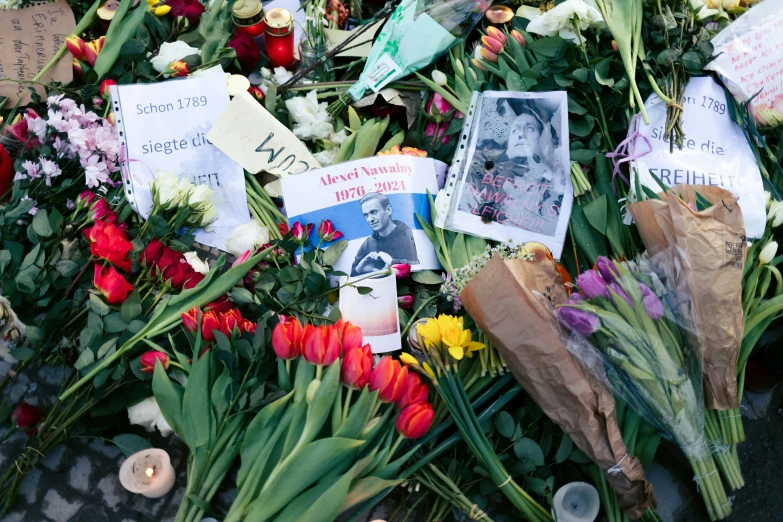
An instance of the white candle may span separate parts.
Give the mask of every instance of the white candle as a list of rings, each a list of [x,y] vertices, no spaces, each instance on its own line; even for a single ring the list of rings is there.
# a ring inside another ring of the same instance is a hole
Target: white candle
[[[594,522],[598,515],[600,507],[600,499],[597,491],[592,485],[582,482],[574,482],[565,485],[558,490],[553,499],[553,505],[552,509],[555,520],[559,522]]]
[[[175,471],[170,462],[169,454],[161,449],[147,449],[132,455],[121,466],[119,477],[124,488],[134,493],[139,493],[148,498],[160,498],[172,489],[175,479]]]

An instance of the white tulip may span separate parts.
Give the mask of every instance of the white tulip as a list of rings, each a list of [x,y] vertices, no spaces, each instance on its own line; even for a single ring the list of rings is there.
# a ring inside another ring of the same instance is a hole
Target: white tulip
[[[772,228],[776,228],[783,223],[783,201],[772,200],[769,206],[767,220],[772,222],[771,223]]]
[[[179,178],[174,174],[169,172],[157,170],[155,179],[152,184],[151,190],[155,203],[165,209],[174,209],[179,203],[180,199]]]
[[[238,257],[249,250],[253,250],[265,244],[269,243],[269,233],[267,228],[254,219],[252,219],[247,223],[234,228],[226,241],[226,249],[234,255]]]
[[[431,76],[434,83],[440,86],[446,86],[448,81],[446,75],[442,72],[437,70],[433,70]]]
[[[768,191],[764,191],[765,205],[765,209],[769,210],[770,205],[771,201],[771,193]]]
[[[770,263],[774,258],[777,252],[778,247],[778,243],[776,241],[772,241],[764,247],[759,255],[759,264],[764,265]]]
[[[196,252],[191,251],[184,254],[184,258],[193,269],[195,271],[199,273],[204,275],[208,273],[210,268],[207,262],[201,260]]]
[[[128,407],[128,416],[131,424],[143,426],[148,432],[152,432],[157,428],[163,436],[169,436],[173,431],[171,427],[162,415],[160,408],[154,396],[148,398],[133,406]]]
[[[158,53],[150,62],[155,70],[159,73],[166,71],[170,63],[192,55],[199,55],[202,53],[199,49],[191,47],[185,42],[177,40],[173,42],[166,42],[162,44]]]

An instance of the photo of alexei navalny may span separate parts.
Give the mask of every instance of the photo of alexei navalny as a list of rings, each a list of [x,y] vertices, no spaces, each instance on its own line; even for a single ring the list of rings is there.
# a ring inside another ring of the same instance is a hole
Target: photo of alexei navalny
[[[411,228],[406,224],[392,218],[393,210],[389,200],[385,195],[371,191],[360,200],[363,217],[372,230],[372,235],[366,239],[359,249],[352,266],[351,273],[352,277],[387,269],[393,264],[407,263],[411,265],[419,264],[416,246]]]
[[[484,98],[480,118],[482,122],[469,168],[468,177],[461,197],[459,210],[472,213],[486,223],[493,222],[551,236],[555,235],[566,186],[567,165],[563,165],[561,136],[566,135],[567,129],[561,129],[561,108],[556,100],[534,99]]]

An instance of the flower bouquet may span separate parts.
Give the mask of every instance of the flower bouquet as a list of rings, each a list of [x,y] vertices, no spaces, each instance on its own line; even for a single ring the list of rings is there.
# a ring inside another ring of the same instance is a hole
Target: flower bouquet
[[[576,279],[578,289],[558,311],[559,320],[573,333],[567,347],[592,374],[608,381],[613,390],[679,446],[689,460],[711,520],[720,520],[731,514],[731,507],[706,440],[702,386],[701,360],[695,335],[685,327],[692,319],[686,296],[676,296],[665,291],[661,282],[644,259],[637,264],[615,262],[601,257],[596,269],[585,272]]]

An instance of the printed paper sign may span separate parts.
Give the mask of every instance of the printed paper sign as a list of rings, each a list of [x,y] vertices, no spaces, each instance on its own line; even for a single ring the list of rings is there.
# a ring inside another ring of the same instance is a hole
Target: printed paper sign
[[[737,100],[744,101],[757,94],[751,105],[758,121],[765,125],[776,125],[776,121],[765,121],[764,112],[772,110],[773,100],[783,93],[783,12],[779,1],[765,1],[755,6],[729,25],[712,40],[715,59],[704,68],[718,72],[723,82]]]
[[[365,30],[362,34],[348,44],[345,49],[336,55],[338,57],[367,57],[370,53],[372,46],[374,36],[381,25],[380,21],[373,24],[370,28]],[[330,43],[330,50],[346,40],[356,32],[364,28],[364,26],[360,26],[351,30],[331,29],[327,28],[324,30]]]
[[[337,230],[341,231],[349,243],[334,268],[353,277],[384,270],[393,264],[409,263],[413,270],[440,269],[435,250],[415,217],[416,213],[429,221],[430,211],[427,190],[434,195],[438,189],[437,176],[446,170],[446,164],[435,160],[398,155],[387,155],[348,162],[281,179],[281,183],[289,222],[313,223],[316,227],[322,220],[331,220]]]
[[[62,46],[75,27],[75,22],[73,13],[66,0],[58,0],[57,2],[34,5],[13,10],[0,9],[0,78],[10,78],[14,80],[32,80],[51,60]],[[10,98],[5,105],[14,105],[21,97],[21,105],[28,105],[32,100],[29,85],[6,80],[0,82],[0,95]],[[66,54],[37,81],[44,82],[57,81],[66,84],[73,80],[73,72],[70,55]],[[45,94],[43,86],[36,86],[36,90],[43,98]]]
[[[251,173],[265,171],[278,176],[300,173],[320,166],[304,144],[284,125],[273,116],[247,92],[242,92],[233,98],[227,109],[217,120],[207,136],[208,140]]]
[[[729,114],[723,89],[709,77],[697,77],[690,80],[685,91],[683,121],[685,136],[682,151],[676,147],[671,151],[669,139],[665,134],[666,105],[655,95],[645,103],[651,124],[647,125],[640,121],[632,132],[638,131],[647,138],[652,147],[650,153],[644,154],[649,148],[642,138],[636,138],[634,147],[637,155],[642,154],[633,164],[631,186],[635,184],[635,175],[639,174],[641,183],[657,193],[662,189],[650,174],[655,174],[667,186],[682,184],[719,186],[736,195],[744,217],[746,234],[750,237],[762,237],[766,221],[764,191],[761,175],[754,156],[741,130],[732,120]]]
[[[125,148],[127,161],[123,168],[127,199],[145,219],[152,208],[150,186],[157,170],[171,172],[198,185],[207,184],[215,191],[212,201],[220,217],[207,229],[196,230],[196,241],[225,250],[225,241],[234,226],[246,223],[250,218],[245,195],[244,173],[241,167],[209,142],[206,136],[212,125],[230,103],[223,70],[218,67],[204,75],[152,84],[113,86],[111,92],[117,124],[117,130]]]
[[[356,286],[373,288],[370,293],[362,296],[354,286],[344,286],[340,288],[339,305],[342,318],[361,328],[364,342],[371,345],[373,353],[384,353],[402,349],[399,323],[395,275],[385,277],[365,278],[356,282]],[[355,280],[360,278],[351,278]]]
[[[573,202],[568,141],[567,99],[565,91],[540,93],[496,92],[488,91],[481,94],[475,93],[467,116],[458,150],[449,173],[444,198],[439,200],[438,226],[459,232],[463,232],[498,241],[512,240],[516,242],[536,241],[545,244],[558,260],[561,254]]]

